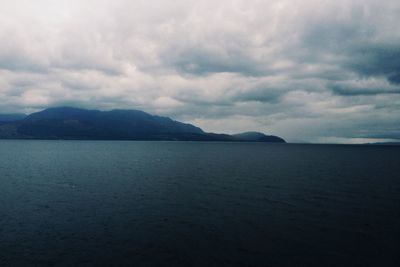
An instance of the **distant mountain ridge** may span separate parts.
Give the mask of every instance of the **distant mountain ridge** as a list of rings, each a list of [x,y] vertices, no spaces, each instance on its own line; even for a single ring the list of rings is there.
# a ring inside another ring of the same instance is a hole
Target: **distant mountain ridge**
[[[0,123],[3,122],[8,122],[13,121],[20,120],[24,119],[27,115],[25,114],[21,114],[17,113],[15,114],[0,114]]]
[[[277,142],[279,142],[281,138],[276,136],[268,136],[262,133],[258,132],[250,131],[252,132],[247,132],[231,135],[235,138],[241,141],[256,142],[270,142],[274,140]]]
[[[67,139],[98,140],[171,140],[194,141],[236,141],[259,142],[273,142],[282,143],[286,142],[282,138],[275,136],[270,136],[255,132],[249,132],[233,135],[224,134],[206,133],[200,128],[193,125],[173,120],[167,117],[155,116],[139,110],[115,110],[107,111],[91,110],[69,107],[59,107],[55,108],[49,108],[39,112],[33,113],[27,116],[15,117],[15,120],[0,121],[0,139]]]

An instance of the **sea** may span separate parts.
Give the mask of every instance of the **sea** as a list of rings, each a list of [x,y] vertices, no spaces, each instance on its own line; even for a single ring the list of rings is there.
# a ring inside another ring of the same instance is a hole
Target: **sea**
[[[273,144],[265,143],[113,141],[65,141],[1,140],[0,145],[0,266],[244,266],[400,266],[400,146],[352,145]]]

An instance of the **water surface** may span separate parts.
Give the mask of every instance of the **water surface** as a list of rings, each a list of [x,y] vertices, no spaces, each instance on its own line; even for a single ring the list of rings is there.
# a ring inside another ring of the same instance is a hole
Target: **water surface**
[[[399,246],[400,242],[400,147],[386,146],[297,145],[240,143],[78,141],[0,141],[0,266],[331,266],[400,266]]]

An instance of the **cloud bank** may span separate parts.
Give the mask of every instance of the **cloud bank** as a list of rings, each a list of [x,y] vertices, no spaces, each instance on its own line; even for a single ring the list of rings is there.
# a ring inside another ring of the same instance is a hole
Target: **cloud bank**
[[[89,0],[83,1],[19,0],[9,1],[1,1],[0,20],[0,112],[31,112],[51,106],[67,105],[103,109],[123,108],[138,109],[193,123],[207,131],[232,133],[247,130],[256,130],[285,137],[288,141],[315,142],[356,142],[400,140],[400,30],[400,1],[366,1],[271,1],[245,0],[197,1],[186,0],[168,1]]]

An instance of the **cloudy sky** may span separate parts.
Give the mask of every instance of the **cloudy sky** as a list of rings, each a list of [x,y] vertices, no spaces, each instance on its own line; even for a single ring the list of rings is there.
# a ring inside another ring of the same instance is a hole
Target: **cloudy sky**
[[[52,106],[73,106],[106,110],[117,108],[138,109],[198,125],[207,131],[232,133],[247,130],[254,130],[279,135],[293,142],[329,142],[350,143],[372,141],[400,140],[400,1],[343,0],[329,1],[205,0],[199,1],[189,0],[0,0],[0,113],[22,112],[28,113]]]

